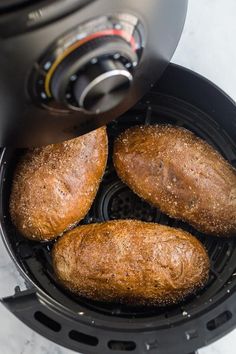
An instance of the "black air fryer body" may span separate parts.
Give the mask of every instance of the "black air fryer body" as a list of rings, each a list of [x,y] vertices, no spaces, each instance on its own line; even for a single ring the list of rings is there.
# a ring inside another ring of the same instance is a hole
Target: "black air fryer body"
[[[157,0],[135,1],[116,0],[46,1],[12,0],[0,2],[0,40],[1,44],[0,65],[0,111],[1,145],[12,146],[2,148],[0,163],[0,231],[7,249],[26,282],[27,290],[22,292],[17,286],[15,295],[2,299],[3,304],[20,319],[34,330],[57,343],[81,353],[133,353],[188,354],[220,337],[235,327],[236,305],[236,259],[235,238],[225,239],[203,235],[184,223],[169,218],[137,197],[117,177],[111,159],[113,141],[120,132],[133,125],[142,124],[169,123],[187,128],[216,148],[232,165],[236,167],[236,104],[214,85],[194,73],[175,65],[169,65],[158,82],[154,84],[166,67],[179,39],[185,17],[187,0]],[[29,241],[21,236],[11,223],[8,208],[12,177],[15,166],[22,151],[14,148],[13,145],[26,146],[50,143],[79,135],[106,123],[109,137],[110,153],[106,172],[92,207],[82,224],[117,219],[132,218],[156,222],[188,230],[203,242],[211,259],[210,277],[207,286],[199,293],[176,306],[160,308],[134,307],[96,302],[73,295],[58,285],[52,269],[50,252],[53,243],[40,243]],[[120,115],[119,120],[111,120]]]
[[[148,0],[144,1],[130,0],[71,0],[17,1],[11,0],[0,5],[0,124],[1,130],[0,145],[35,146],[72,138],[96,128],[119,116],[138,101],[154,84],[166,67],[177,45],[183,28],[187,7],[187,0]],[[156,67],[155,71],[150,69]]]
[[[113,140],[123,130],[133,125],[142,124],[168,123],[185,127],[215,147],[232,165],[236,167],[236,106],[223,92],[206,80],[190,71],[174,65],[170,65],[160,80],[141,101],[116,121],[108,124],[110,151],[107,169],[96,198],[90,211],[82,223],[91,223],[115,219],[132,218],[155,222],[181,228],[190,232],[201,240],[205,246],[211,259],[210,277],[207,286],[199,293],[176,306],[161,308],[136,308],[112,304],[95,302],[72,295],[58,285],[53,273],[50,254],[52,243],[38,243],[24,239],[12,225],[8,211],[8,205],[12,174],[19,155],[19,150],[4,148],[1,155],[1,169],[0,182],[1,188],[0,221],[2,237],[11,256],[27,283],[28,290],[20,292],[18,288],[14,296],[2,299],[3,303],[19,318],[33,329],[57,343],[81,353],[133,353],[188,354],[222,336],[235,327],[236,303],[236,238],[226,239],[203,235],[184,223],[171,219],[140,199],[118,179],[111,161]]]

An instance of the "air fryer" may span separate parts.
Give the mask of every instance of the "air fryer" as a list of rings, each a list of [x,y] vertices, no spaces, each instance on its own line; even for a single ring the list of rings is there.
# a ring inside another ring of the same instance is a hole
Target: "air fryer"
[[[109,139],[109,158],[105,174],[92,207],[82,223],[86,224],[116,219],[138,219],[182,228],[192,233],[205,245],[211,261],[210,276],[207,285],[196,295],[188,298],[178,305],[165,307],[131,307],[115,303],[111,304],[93,301],[73,295],[58,284],[53,273],[50,254],[53,242],[41,243],[30,241],[22,237],[12,224],[8,210],[9,196],[14,168],[22,151],[12,146],[2,147],[0,165],[0,221],[1,233],[5,246],[26,282],[27,290],[21,290],[18,286],[14,295],[2,299],[2,303],[23,322],[38,333],[63,346],[81,353],[136,353],[189,354],[221,337],[235,327],[236,305],[236,257],[235,238],[218,238],[202,234],[186,224],[168,217],[136,196],[117,176],[111,160],[113,141],[120,133],[132,125],[145,124],[167,123],[187,128],[205,140],[223,155],[232,165],[236,167],[236,104],[218,88],[202,77],[179,66],[171,64],[164,70],[178,40],[185,16],[186,2],[181,1],[174,12],[175,1],[155,1],[145,1],[147,7],[134,1],[125,2],[111,1],[91,1],[78,10],[82,20],[94,10],[99,12],[109,8],[130,12],[140,16],[145,31],[145,22],[148,18],[150,9],[159,14],[159,20],[165,30],[169,19],[168,27],[172,34],[179,28],[176,37],[168,37],[167,33],[158,33],[158,26],[150,31],[162,40],[156,47],[146,31],[146,43],[149,48],[145,56],[145,46],[141,49],[141,60],[133,72],[129,71],[133,81],[120,86],[113,82],[111,91],[115,102],[106,104],[105,112],[95,111],[102,107],[99,97],[92,93],[86,100],[86,106],[80,106],[79,100],[60,102],[69,86],[58,75],[68,70],[68,62],[61,66],[55,82],[63,86],[57,96],[42,104],[38,88],[33,86],[41,72],[40,60],[35,66],[29,65],[47,43],[54,37],[59,37],[58,28],[71,26],[76,16],[75,7],[67,8],[66,17],[60,16],[51,23],[51,19],[33,29],[19,27],[19,34],[14,33],[12,28],[4,34],[4,51],[12,53],[11,60],[23,42],[19,56],[25,63],[18,63],[22,70],[16,75],[11,75],[17,82],[10,95],[10,82],[0,91],[5,105],[1,113],[3,121],[8,120],[2,134],[1,144],[9,146],[13,135],[17,145],[28,146],[37,141],[40,145],[49,140],[53,142],[76,136],[106,123]],[[15,2],[12,7],[0,8],[6,19],[18,11],[27,11],[30,1]],[[30,51],[28,45],[44,33],[48,33],[48,37]],[[69,78],[75,74],[74,82],[81,74],[89,86],[88,70],[70,73]],[[36,126],[33,131],[25,116],[34,111],[32,123]],[[70,93],[83,92],[84,87],[75,88],[73,79]],[[0,70],[0,76],[4,78],[10,69],[5,61],[4,70]],[[100,64],[94,75],[101,75]],[[21,79],[28,84],[23,91]],[[74,67],[75,62],[73,56],[69,62]],[[108,37],[101,40],[110,42],[110,31]],[[46,116],[44,128],[40,121]],[[23,54],[26,49],[29,53],[25,58]],[[12,100],[16,103],[13,107],[9,106]],[[113,115],[121,117],[113,121]],[[61,112],[62,106],[69,111]],[[113,69],[108,64],[108,72]]]

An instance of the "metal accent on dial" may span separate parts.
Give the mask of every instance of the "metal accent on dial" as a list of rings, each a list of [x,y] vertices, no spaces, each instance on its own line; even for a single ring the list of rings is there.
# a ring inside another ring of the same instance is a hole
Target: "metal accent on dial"
[[[129,89],[132,82],[133,78],[130,72],[125,69],[120,63],[115,63],[111,60],[107,60],[99,64],[101,65],[95,69],[98,71],[97,75],[92,75],[88,71],[87,75],[83,75],[77,82],[74,89],[74,94],[78,101],[79,106],[90,112],[99,113],[107,111],[118,105],[122,100],[127,93]]]

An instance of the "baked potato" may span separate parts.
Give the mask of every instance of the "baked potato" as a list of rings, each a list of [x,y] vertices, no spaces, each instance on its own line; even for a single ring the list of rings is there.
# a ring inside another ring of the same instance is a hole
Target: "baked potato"
[[[120,135],[115,142],[113,159],[116,170],[120,178],[137,194],[148,202],[173,218],[180,219],[190,224],[201,232],[218,236],[236,236],[236,171],[215,149],[186,129],[167,125],[156,125],[152,126],[138,126],[130,128]]]
[[[106,128],[102,127],[85,135],[69,141],[40,148],[33,149],[27,152],[18,163],[13,180],[12,189],[10,199],[10,213],[13,222],[22,235],[30,239],[41,241],[47,241],[53,239],[83,219],[89,210],[94,199],[106,166],[107,156],[107,139]]]
[[[55,244],[52,253],[53,267],[58,280],[64,287],[78,295],[97,301],[118,302],[130,305],[158,305],[175,304],[205,285],[208,278],[209,268],[209,258],[202,244],[190,234],[181,230],[153,223],[149,223],[133,220],[119,220],[95,224],[82,225],[64,234]]]

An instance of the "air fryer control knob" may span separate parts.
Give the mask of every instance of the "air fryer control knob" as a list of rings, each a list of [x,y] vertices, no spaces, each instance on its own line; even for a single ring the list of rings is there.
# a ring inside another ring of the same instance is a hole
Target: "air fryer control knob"
[[[77,81],[74,87],[74,96],[75,96],[79,106],[90,112],[98,113],[110,110],[121,102],[127,94],[133,79],[132,75],[125,67],[122,63],[114,61],[110,59],[104,59],[106,60],[101,60],[95,65],[89,66],[85,72],[80,77]]]
[[[122,102],[127,95],[133,80],[133,72],[138,60],[136,52],[126,40],[117,36],[106,36],[94,39],[76,49],[64,58],[54,70],[50,83],[51,96],[58,102],[72,109],[82,109],[88,112],[97,114],[111,110]]]

